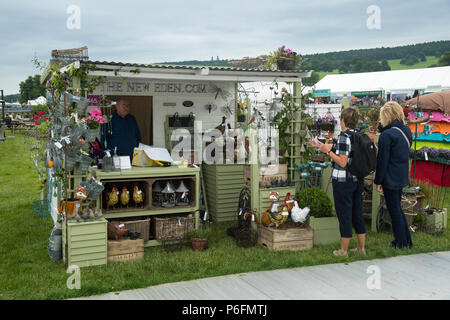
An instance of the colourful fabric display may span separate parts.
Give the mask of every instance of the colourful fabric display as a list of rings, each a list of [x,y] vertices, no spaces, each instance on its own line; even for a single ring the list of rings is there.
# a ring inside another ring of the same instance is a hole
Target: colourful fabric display
[[[431,130],[433,134],[434,133],[440,133],[444,135],[449,135],[450,133],[450,123],[446,122],[438,122],[430,121],[427,125],[428,130]],[[418,125],[417,123],[417,132],[423,132],[424,130],[425,125],[419,123]],[[416,129],[416,124],[409,124],[409,126],[413,134],[413,136]]]
[[[415,139],[418,141],[428,141],[445,142],[450,142],[450,135],[444,135],[440,133],[433,133],[429,135],[422,135]]]
[[[414,140],[410,148],[418,150],[422,148],[422,147],[426,147],[440,149],[450,149],[450,143],[442,142],[426,141],[422,141]]]
[[[411,163],[410,175],[410,179],[420,180],[420,181],[437,186],[443,186],[447,187],[450,186],[450,166],[436,162],[419,160],[412,160]],[[415,165],[415,170],[413,169]]]
[[[432,118],[429,120],[431,120],[435,122],[450,122],[450,116],[448,115],[444,115],[443,113],[439,112],[432,112],[431,114]],[[408,116],[409,120],[416,120],[415,116],[415,112],[409,112]],[[423,112],[423,117],[420,118],[424,118],[428,117],[429,113],[427,112]]]

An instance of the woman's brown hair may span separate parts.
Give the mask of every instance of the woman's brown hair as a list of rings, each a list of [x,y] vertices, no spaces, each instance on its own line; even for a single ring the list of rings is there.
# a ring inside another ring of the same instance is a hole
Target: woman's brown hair
[[[359,120],[360,116],[358,109],[357,109],[353,107],[347,107],[342,110],[340,118],[343,120],[346,127],[354,130]]]

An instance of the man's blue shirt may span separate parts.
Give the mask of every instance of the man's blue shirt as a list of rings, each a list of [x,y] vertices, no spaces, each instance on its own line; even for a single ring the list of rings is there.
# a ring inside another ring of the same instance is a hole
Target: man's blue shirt
[[[133,115],[129,114],[124,118],[122,118],[115,112],[114,112],[110,121],[111,123],[103,127],[109,127],[110,124],[112,128],[112,135],[103,128],[102,141],[103,145],[106,139],[107,144],[106,148],[111,150],[112,155],[116,146],[117,148],[117,155],[122,156],[128,155],[128,156],[132,157],[134,148],[138,146],[141,141],[141,136],[140,131],[135,118]]]

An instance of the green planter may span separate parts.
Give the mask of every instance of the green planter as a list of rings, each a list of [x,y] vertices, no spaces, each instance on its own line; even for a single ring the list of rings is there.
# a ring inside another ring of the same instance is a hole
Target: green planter
[[[339,223],[337,217],[323,217],[319,218],[311,217],[309,219],[309,225],[314,231],[314,239],[313,241],[314,245],[319,245],[326,244],[335,243],[339,242],[341,238],[339,228]]]
[[[445,230],[447,226],[447,208],[444,208],[442,211],[438,212],[434,212],[433,214],[429,215],[425,215],[424,227],[424,231],[428,233],[437,233],[441,232]]]
[[[214,165],[202,164],[202,170],[208,206],[208,211],[212,218],[215,222],[236,221],[237,219],[237,212],[239,204],[239,194],[244,184],[244,165],[240,164],[224,164]]]

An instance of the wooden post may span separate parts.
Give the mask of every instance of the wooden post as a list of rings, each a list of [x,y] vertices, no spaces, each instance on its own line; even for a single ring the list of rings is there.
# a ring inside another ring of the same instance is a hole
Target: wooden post
[[[376,225],[376,221],[379,207],[380,203],[380,195],[376,190],[376,186],[373,182],[372,189],[372,205],[371,226],[371,230],[375,232],[377,231]],[[381,134],[377,133],[375,136],[374,141],[377,146],[378,146],[379,135]],[[374,180],[375,178],[376,171],[374,174]]]
[[[254,129],[248,129],[249,137],[250,153],[249,157],[250,167],[250,181],[251,203],[251,208],[256,214],[259,220],[261,219],[261,214],[259,206],[259,159],[258,155],[259,151],[258,144],[258,137]],[[252,227],[256,229],[256,224],[252,222]]]

